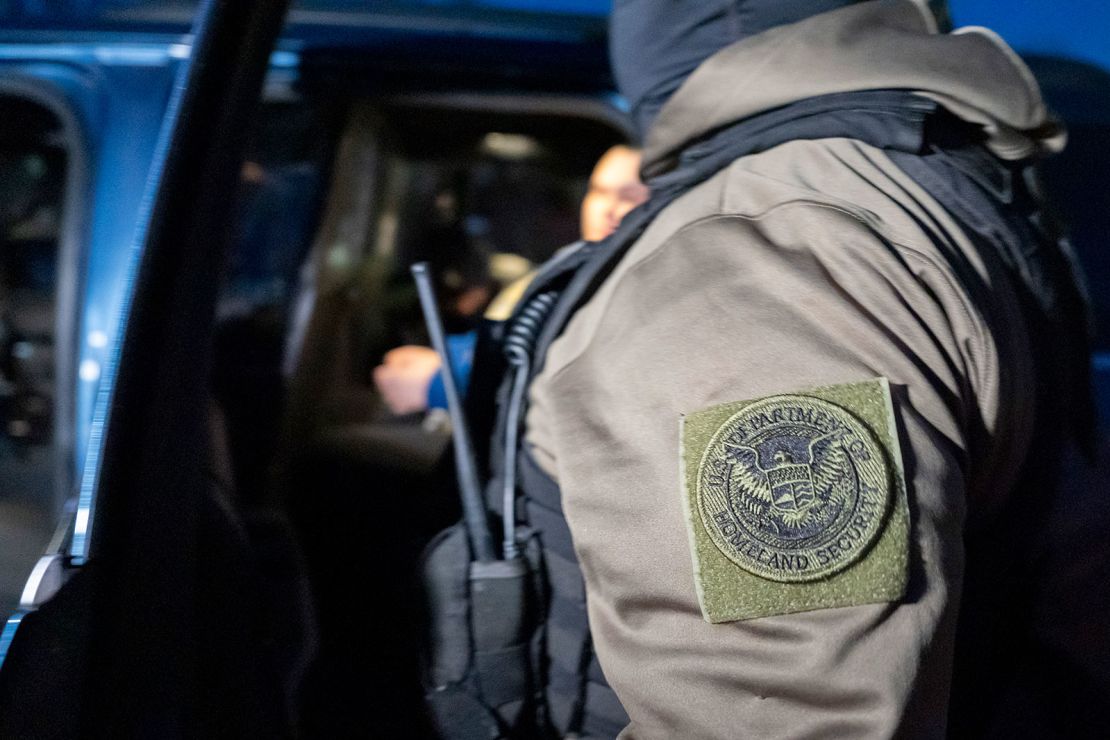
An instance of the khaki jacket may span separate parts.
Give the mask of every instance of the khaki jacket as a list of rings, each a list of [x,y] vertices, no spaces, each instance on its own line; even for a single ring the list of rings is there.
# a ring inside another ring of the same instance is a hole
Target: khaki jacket
[[[945,731],[955,623],[959,608],[966,517],[978,507],[1003,505],[1031,436],[1032,373],[1028,343],[1012,286],[995,256],[978,253],[944,210],[880,151],[851,140],[794,141],[739,160],[664,209],[553,345],[531,392],[525,439],[541,467],[558,480],[587,588],[590,625],[602,668],[632,719],[622,738],[755,738],[941,736]],[[877,378],[888,378],[894,400],[909,506],[909,590],[901,600],[709,624],[699,606],[684,505],[679,421],[706,406]],[[665,171],[672,155],[711,129],[796,100],[841,91],[894,88],[916,90],[988,130],[993,151],[1013,159],[1062,144],[1029,71],[996,36],[979,29],[938,36],[932,16],[918,3],[899,0],[856,4],[745,40],[709,58],[668,102],[646,140],[645,172]],[[978,273],[977,288],[953,272],[941,249],[962,251]]]

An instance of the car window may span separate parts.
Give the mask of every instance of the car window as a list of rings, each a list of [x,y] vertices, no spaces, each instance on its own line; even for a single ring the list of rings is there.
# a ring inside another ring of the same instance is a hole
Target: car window
[[[445,298],[454,279],[489,281],[485,299],[578,236],[579,207],[592,166],[603,151],[626,135],[606,119],[566,115],[570,108],[528,113],[529,98],[522,95],[516,111],[489,110],[489,98],[480,95],[472,100],[406,95],[372,100],[269,102],[260,109],[241,176],[231,253],[218,311],[212,390],[232,470],[222,471],[234,484],[241,500],[254,501],[272,495],[275,456],[282,454],[282,433],[325,435],[378,435],[359,449],[372,458],[391,455],[400,438],[409,454],[427,462],[437,457],[445,437],[422,435],[420,425],[396,419],[383,408],[370,375],[389,350],[402,345],[428,344],[408,265],[426,259],[435,266]],[[575,99],[565,105],[603,107],[606,103]],[[312,445],[301,435],[292,445],[295,451]]]
[[[58,478],[60,451],[55,443],[58,396],[56,370],[59,347],[56,335],[59,253],[67,207],[65,200],[69,155],[60,120],[46,108],[20,97],[0,95],[0,603],[6,610],[16,603],[23,580],[48,542],[59,497]]]

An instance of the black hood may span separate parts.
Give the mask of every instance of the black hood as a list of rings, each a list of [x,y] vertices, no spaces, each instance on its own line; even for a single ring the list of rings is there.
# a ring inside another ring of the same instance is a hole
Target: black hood
[[[618,87],[630,104],[641,139],[665,102],[700,63],[726,46],[774,27],[788,24],[862,0],[614,0],[610,31],[610,53]]]

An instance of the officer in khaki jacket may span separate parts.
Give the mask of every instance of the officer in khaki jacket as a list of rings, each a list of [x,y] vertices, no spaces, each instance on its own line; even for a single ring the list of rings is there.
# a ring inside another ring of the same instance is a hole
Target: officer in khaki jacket
[[[1041,342],[1024,317],[1028,291],[999,254],[979,248],[934,196],[879,149],[850,137],[793,140],[739,158],[662,211],[564,328],[530,389],[524,436],[527,453],[558,485],[585,582],[593,649],[630,721],[622,738],[755,738],[933,736],[962,732],[1027,735],[1055,725],[1067,699],[1031,687],[1034,617],[1024,612],[990,613],[1020,602],[986,584],[1031,582],[1029,555],[997,532],[1016,520],[1032,458],[1059,456],[1067,422],[1038,418]],[[619,81],[645,131],[644,174],[664,175],[685,149],[725,126],[809,97],[863,90],[912,90],[981,132],[992,155],[1010,162],[1058,149],[1063,141],[1027,68],[998,37],[982,29],[939,34],[936,10],[911,0],[738,0],[734,2],[617,0],[613,20],[614,63]],[[1107,668],[1067,656],[1054,665],[1078,684]],[[1060,389],[1058,415],[1071,415],[1083,393]],[[975,652],[1016,623],[1010,641]],[[1097,681],[1077,691],[1085,700],[1097,696]]]

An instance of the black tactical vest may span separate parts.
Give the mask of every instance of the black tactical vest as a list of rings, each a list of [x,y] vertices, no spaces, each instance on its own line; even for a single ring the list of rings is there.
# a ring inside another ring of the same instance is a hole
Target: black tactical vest
[[[983,512],[990,519],[989,536],[969,539],[965,602],[958,640],[950,729],[955,732],[984,730],[998,698],[991,676],[1009,668],[1009,656],[1022,652],[1031,632],[1010,607],[1022,601],[1019,584],[991,579],[999,552],[1011,553],[1050,503],[1058,451],[1071,442],[1089,443],[1094,426],[1089,377],[1089,349],[1085,302],[1068,247],[1044,225],[1028,162],[1004,162],[988,153],[981,130],[957,119],[931,100],[901,90],[835,94],[796,103],[732,125],[687,148],[667,172],[649,180],[651,200],[629,214],[609,239],[568,249],[542,268],[512,317],[493,339],[506,358],[495,400],[472,392],[471,408],[497,408],[490,447],[490,506],[498,514],[506,487],[513,492],[518,540],[537,571],[540,612],[533,642],[531,699],[537,716],[523,736],[615,737],[629,719],[606,681],[591,643],[584,585],[557,484],[541,471],[520,442],[529,384],[542,369],[548,348],[659,212],[684,193],[738,159],[794,139],[853,138],[882,149],[953,216],[978,249],[998,254],[1018,286],[1024,317],[1036,354],[1038,428],[1021,490],[1011,494],[1004,512]],[[964,257],[948,254],[956,274],[978,280]],[[490,372],[478,361],[475,372]],[[973,515],[968,530],[978,525]]]

